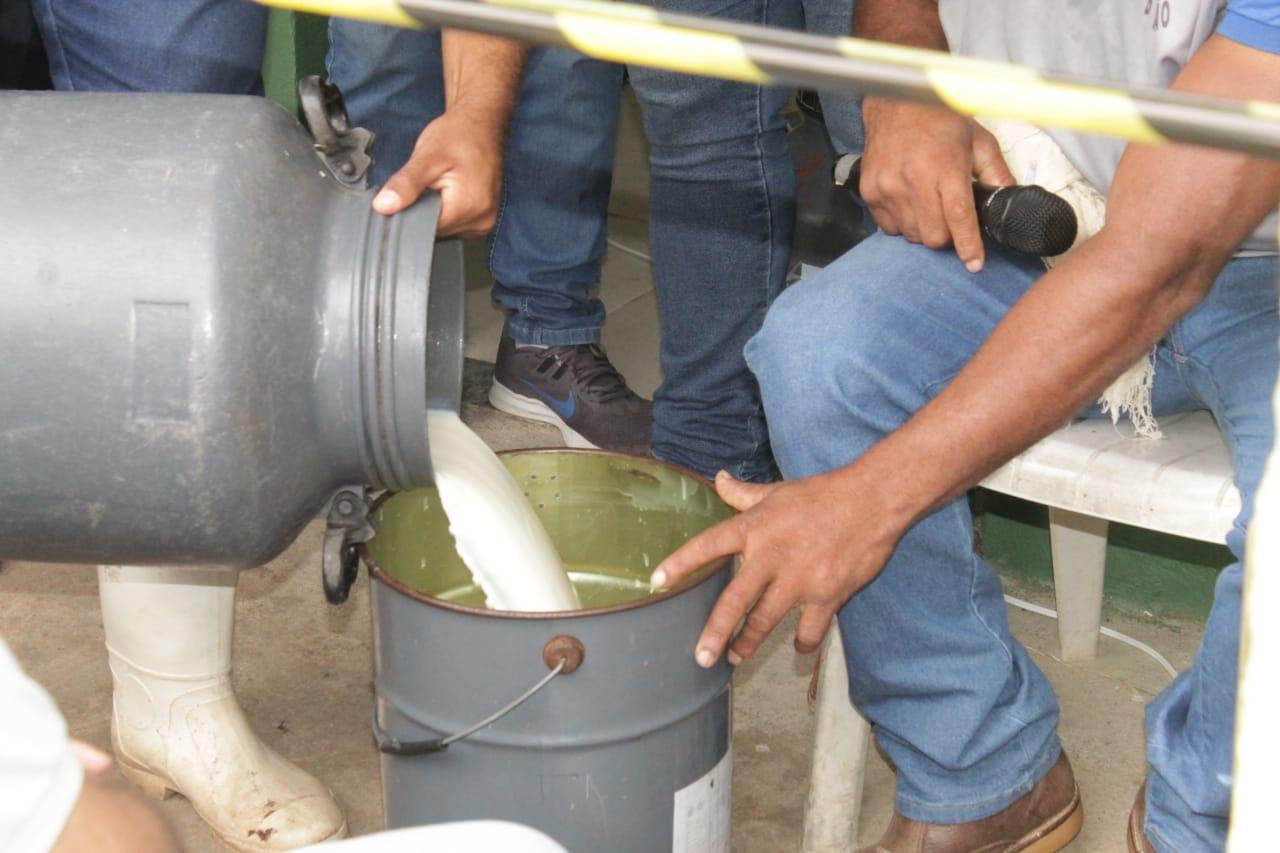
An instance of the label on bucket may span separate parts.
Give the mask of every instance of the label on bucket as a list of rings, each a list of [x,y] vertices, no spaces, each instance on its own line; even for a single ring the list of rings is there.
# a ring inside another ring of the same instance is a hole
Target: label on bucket
[[[730,849],[730,835],[732,748],[730,747],[720,761],[705,775],[674,793],[672,853],[727,853]]]

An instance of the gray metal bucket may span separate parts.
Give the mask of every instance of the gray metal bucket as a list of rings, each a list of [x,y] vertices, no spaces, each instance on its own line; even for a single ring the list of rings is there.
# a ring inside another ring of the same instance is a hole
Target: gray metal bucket
[[[732,514],[705,481],[665,463],[599,451],[508,452],[502,459],[523,486],[571,572],[587,570],[597,580],[582,611],[544,614],[502,612],[479,608],[470,574],[455,554],[435,489],[402,492],[375,509],[379,530],[364,552],[373,579],[376,685],[375,732],[381,751],[387,827],[484,818],[511,820],[539,828],[576,853],[680,851],[686,853],[728,850],[730,788],[731,670],[724,662],[704,671],[692,660],[696,637],[729,576],[724,563],[707,567],[672,591],[651,595],[645,582],[654,565],[682,541]],[[549,676],[552,680],[506,715],[442,750],[439,741],[493,715]]]

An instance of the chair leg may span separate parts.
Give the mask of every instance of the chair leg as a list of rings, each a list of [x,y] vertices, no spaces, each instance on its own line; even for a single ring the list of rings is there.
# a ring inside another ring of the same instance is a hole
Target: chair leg
[[[1096,658],[1101,617],[1108,524],[1106,520],[1061,509],[1050,508],[1049,515],[1052,560],[1059,622],[1060,653],[1063,660],[1083,660]]]
[[[806,803],[802,849],[804,853],[847,853],[855,848],[870,731],[870,726],[849,701],[847,669],[838,627],[834,623],[825,642],[817,694],[815,730],[810,785]]]

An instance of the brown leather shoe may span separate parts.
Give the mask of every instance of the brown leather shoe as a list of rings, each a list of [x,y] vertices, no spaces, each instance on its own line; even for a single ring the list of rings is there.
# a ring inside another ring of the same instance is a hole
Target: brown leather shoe
[[[1144,831],[1145,817],[1145,790],[1146,782],[1144,781],[1138,791],[1130,813],[1127,828],[1127,841],[1129,853],[1156,853],[1156,849],[1147,838]]]
[[[1080,831],[1083,821],[1082,803],[1069,762],[1063,752],[1051,769],[1032,790],[997,814],[975,821],[959,824],[932,824],[910,820],[896,813],[878,845],[861,849],[858,853],[1016,853],[1052,853],[1065,847]]]

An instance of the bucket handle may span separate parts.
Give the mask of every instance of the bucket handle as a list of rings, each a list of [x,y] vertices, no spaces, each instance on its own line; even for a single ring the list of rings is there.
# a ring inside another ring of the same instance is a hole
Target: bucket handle
[[[384,731],[378,722],[375,709],[372,724],[373,733],[379,751],[385,754],[401,756],[417,756],[443,751],[449,746],[500,720],[538,693],[559,675],[572,673],[580,666],[585,655],[584,645],[577,638],[569,635],[557,635],[547,642],[543,648],[542,659],[551,670],[513,701],[487,717],[455,734],[423,741],[401,742]]]

